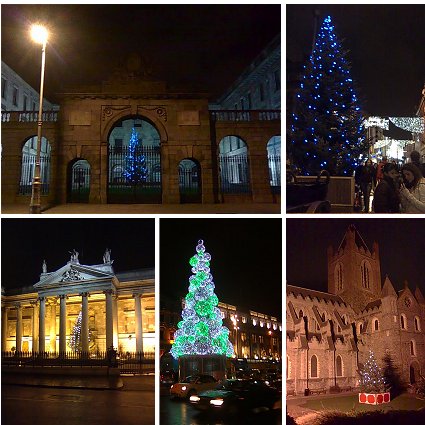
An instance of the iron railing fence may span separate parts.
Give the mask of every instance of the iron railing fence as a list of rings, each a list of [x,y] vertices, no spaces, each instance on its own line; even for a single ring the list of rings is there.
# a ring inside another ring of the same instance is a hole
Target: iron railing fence
[[[21,176],[19,188],[19,194],[24,195],[30,195],[32,192],[32,185],[34,177],[35,165],[36,159],[36,155],[31,153],[23,153],[22,160],[21,172]],[[48,194],[49,190],[50,170],[50,154],[46,154],[42,153],[40,156],[40,166],[41,188],[41,194],[44,195]]]
[[[201,202],[201,188],[199,171],[198,167],[188,168],[179,167],[179,185],[180,199],[182,203],[192,203]]]
[[[1,121],[4,122],[34,122],[34,123],[38,122],[38,111],[2,111],[1,114]],[[47,111],[42,113],[42,122],[58,122],[58,111]]]
[[[247,154],[234,155],[230,156],[227,154],[219,154],[219,164],[221,183],[221,193],[244,194],[251,193],[249,166],[249,159]]]
[[[73,167],[72,171],[71,182],[71,191],[70,202],[88,202],[89,198],[90,186],[90,168],[77,167]]]
[[[273,193],[280,193],[281,189],[281,155],[268,155],[268,163],[270,183],[271,188]]]

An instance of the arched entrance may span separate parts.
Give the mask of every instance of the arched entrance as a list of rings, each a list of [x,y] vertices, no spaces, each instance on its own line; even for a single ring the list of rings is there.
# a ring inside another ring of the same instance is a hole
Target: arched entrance
[[[219,148],[219,160],[221,187],[221,193],[242,194],[251,193],[250,182],[250,178],[248,154],[248,149],[246,144],[239,136],[226,136],[220,141]]]
[[[83,159],[78,159],[73,161],[69,164],[68,171],[68,202],[73,203],[89,203],[90,185],[90,165],[87,160]]]
[[[420,367],[418,363],[418,362],[415,361],[411,363],[409,373],[410,377],[409,375],[410,384],[412,384],[412,385],[417,383],[420,382]]]
[[[267,153],[269,173],[269,180],[271,189],[273,194],[281,194],[281,136],[274,136],[270,138],[267,144]]]
[[[121,119],[113,126],[108,139],[108,203],[161,203],[162,199],[160,137],[159,133],[151,122],[140,116],[132,116]]]
[[[202,201],[201,178],[201,170],[200,166],[198,162],[192,159],[183,159],[179,164],[179,181],[180,203],[199,203]]]
[[[19,194],[26,195],[30,195],[32,192],[32,184],[34,177],[37,147],[37,137],[33,136],[27,140],[22,149],[22,156],[21,175],[19,189]],[[49,191],[51,146],[46,137],[41,137],[40,162],[41,192],[42,195],[46,195]]]

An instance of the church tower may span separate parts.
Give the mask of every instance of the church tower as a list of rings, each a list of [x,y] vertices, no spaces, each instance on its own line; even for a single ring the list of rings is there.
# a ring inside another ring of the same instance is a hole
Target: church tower
[[[356,312],[361,311],[370,302],[379,298],[381,294],[381,276],[378,244],[374,241],[372,252],[370,251],[354,225],[350,225],[347,230],[341,243],[335,252],[332,246],[328,246],[328,292],[339,296],[353,307]]]

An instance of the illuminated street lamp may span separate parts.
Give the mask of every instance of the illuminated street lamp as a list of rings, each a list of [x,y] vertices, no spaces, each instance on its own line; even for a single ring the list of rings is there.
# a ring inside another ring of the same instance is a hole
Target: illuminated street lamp
[[[40,99],[38,115],[37,145],[36,152],[36,157],[32,189],[32,193],[30,207],[30,214],[41,214],[41,186],[40,167],[41,145],[42,116],[43,98],[44,78],[46,45],[48,36],[46,28],[40,25],[33,25],[31,28],[31,38],[37,43],[42,44],[41,80],[40,81]]]
[[[231,317],[231,322],[232,320],[234,331],[235,329],[236,354],[236,358],[240,357],[239,356],[238,345],[238,333],[239,327],[237,326],[237,322],[239,322],[238,317],[239,316],[235,315]]]

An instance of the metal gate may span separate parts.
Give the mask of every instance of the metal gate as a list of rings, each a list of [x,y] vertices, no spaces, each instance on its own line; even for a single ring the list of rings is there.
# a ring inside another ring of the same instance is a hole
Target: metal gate
[[[117,146],[109,145],[108,191],[108,203],[162,203],[161,169],[160,146],[139,146],[132,150],[127,146]]]
[[[182,162],[179,167],[179,180],[180,202],[183,203],[200,203],[202,200],[200,176],[200,167],[196,163],[192,161],[187,165]]]
[[[32,185],[34,177],[35,164],[36,160],[36,155],[32,153],[28,153],[24,152],[22,156],[21,176],[19,188],[19,194],[26,195],[30,195],[32,192]],[[49,190],[50,168],[50,154],[43,154],[43,152],[40,156],[40,167],[41,189],[41,194],[44,195],[48,194]]]
[[[247,154],[232,155],[224,154],[219,154],[219,161],[221,184],[221,189],[222,193],[242,194],[251,192],[250,184],[249,161]]]
[[[89,163],[85,160],[79,160],[73,164],[71,172],[71,184],[70,191],[69,202],[74,203],[85,203],[89,202],[90,184],[90,167]]]
[[[268,161],[269,173],[270,183],[271,189],[273,194],[281,194],[281,159],[280,155],[268,155]]]

